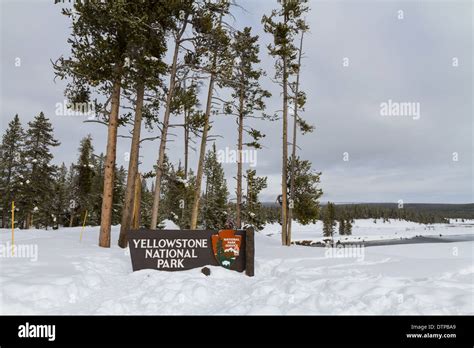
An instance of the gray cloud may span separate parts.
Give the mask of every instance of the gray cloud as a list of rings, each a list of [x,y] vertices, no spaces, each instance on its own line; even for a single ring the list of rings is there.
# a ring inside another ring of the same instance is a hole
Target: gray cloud
[[[468,1],[444,2],[388,2],[314,1],[309,3],[312,9],[307,18],[311,29],[305,40],[302,87],[309,97],[303,116],[317,127],[315,133],[299,137],[300,156],[312,161],[315,170],[322,171],[323,200],[342,202],[379,201],[395,202],[402,198],[405,202],[473,202],[472,119],[472,3]],[[55,104],[63,101],[64,82],[55,82],[50,60],[70,52],[66,42],[69,31],[67,19],[60,15],[60,7],[49,2],[8,1],[1,4],[1,119],[3,128],[16,112],[25,124],[42,110],[50,117],[62,146],[55,150],[56,161],[69,163],[75,160],[80,139],[88,133],[93,135],[96,152],[105,151],[106,128],[100,125],[83,123],[84,118],[55,116]],[[251,121],[251,125],[261,129],[267,134],[263,149],[258,152],[257,173],[269,177],[269,187],[263,194],[264,200],[274,200],[280,189],[281,149],[281,122]],[[273,61],[264,48],[272,39],[261,30],[260,18],[276,5],[276,1],[240,1],[247,11],[235,10],[235,27],[253,26],[253,32],[260,35],[262,66],[270,77],[273,73]],[[421,116],[418,121],[408,117],[380,116],[380,103],[389,101],[420,102]],[[235,122],[231,117],[218,116],[214,120],[212,133],[222,135],[216,141],[217,148],[234,147],[236,143]],[[146,142],[142,149],[142,171],[149,171],[156,160],[158,146],[157,142]],[[281,110],[280,88],[267,78],[262,83],[274,95],[267,103],[268,111]],[[182,156],[181,130],[176,129],[174,140],[168,144],[170,158],[176,163]],[[123,154],[129,150],[129,140],[119,138],[117,163],[126,166]],[[225,164],[227,179],[232,192],[234,187],[235,165]],[[404,20],[397,20],[397,10],[404,10]],[[349,57],[350,67],[342,67],[343,57]],[[453,57],[458,57],[460,65],[456,68],[451,65]],[[21,57],[21,67],[15,67],[15,57]],[[349,161],[343,161],[343,152],[349,152]],[[460,154],[457,162],[452,160],[453,152]],[[196,159],[194,154],[192,159],[194,167]]]

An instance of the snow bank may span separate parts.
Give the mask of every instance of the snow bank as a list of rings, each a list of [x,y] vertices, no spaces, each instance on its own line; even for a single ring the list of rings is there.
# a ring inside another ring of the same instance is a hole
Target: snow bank
[[[180,229],[178,225],[176,225],[173,221],[169,220],[165,220],[163,221],[164,227],[163,229],[169,229],[171,230],[176,229]]]
[[[81,228],[65,228],[53,231],[35,230],[16,230],[15,235],[16,245],[35,245],[39,248],[36,262],[26,258],[0,257],[0,314],[473,314],[473,287],[473,242],[401,245],[370,247],[362,250],[362,258],[342,257],[328,254],[328,249],[299,246],[284,247],[280,245],[277,230],[267,226],[263,233],[256,233],[256,276],[252,278],[218,267],[211,267],[211,276],[206,277],[197,269],[172,273],[147,270],[132,273],[129,251],[116,247],[119,227],[113,227],[112,248],[106,249],[97,246],[99,227],[86,227],[82,242],[78,242]],[[11,230],[0,230],[0,242],[4,244],[10,240]],[[402,232],[409,224],[398,226],[397,231]],[[357,226],[371,226],[356,222]],[[464,230],[461,225],[453,229]]]

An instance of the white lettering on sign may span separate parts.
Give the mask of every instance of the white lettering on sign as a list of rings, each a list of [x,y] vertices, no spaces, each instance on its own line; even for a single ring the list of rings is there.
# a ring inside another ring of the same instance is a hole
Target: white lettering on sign
[[[148,239],[142,239],[138,240],[134,240],[135,246],[146,249],[153,248],[207,248],[207,239]]]
[[[145,254],[145,258],[178,258],[176,257],[183,258],[197,258],[197,256],[194,249],[187,249],[189,250],[181,249],[146,249]]]
[[[173,259],[169,260],[159,259],[157,263],[157,268],[184,268],[184,267],[183,263],[184,259]]]
[[[133,242],[136,249],[145,249],[145,259],[157,259],[157,269],[178,268],[184,268],[184,259],[197,258],[196,249],[199,248],[208,248],[208,239],[192,239],[178,238],[176,239],[134,239]]]

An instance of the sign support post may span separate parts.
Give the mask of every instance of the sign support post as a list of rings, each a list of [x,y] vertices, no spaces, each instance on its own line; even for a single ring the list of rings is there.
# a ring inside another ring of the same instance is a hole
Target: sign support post
[[[250,228],[247,228],[245,236],[246,236],[246,267],[245,271],[247,276],[253,277],[254,275],[254,263],[255,251],[254,234],[254,230],[251,226]]]

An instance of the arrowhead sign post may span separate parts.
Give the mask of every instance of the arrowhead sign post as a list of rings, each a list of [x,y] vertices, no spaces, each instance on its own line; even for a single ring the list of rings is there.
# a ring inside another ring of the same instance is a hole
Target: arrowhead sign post
[[[167,271],[175,271],[186,270],[211,265],[224,267],[228,269],[240,272],[245,271],[246,275],[254,276],[254,230],[250,228],[245,230],[223,230],[219,231],[211,230],[148,230],[144,229],[128,231],[127,235],[130,251],[133,271],[144,269],[153,269]]]

